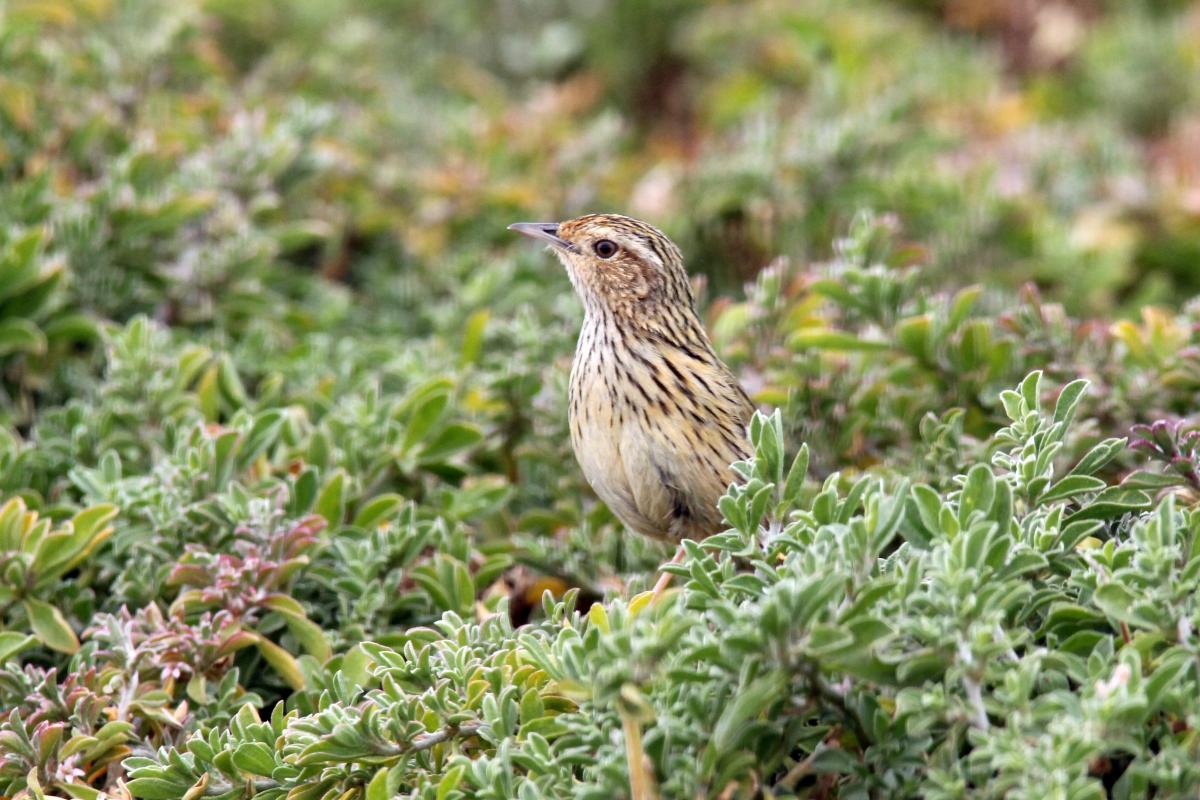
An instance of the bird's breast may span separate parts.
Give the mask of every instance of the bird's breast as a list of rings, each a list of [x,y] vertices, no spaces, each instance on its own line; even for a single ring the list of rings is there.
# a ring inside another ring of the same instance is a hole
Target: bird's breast
[[[569,388],[569,418],[573,450],[584,476],[600,498],[624,522],[640,532],[653,535],[653,524],[639,513],[631,487],[631,476],[627,474],[621,455],[622,435],[632,412],[627,401],[629,377],[616,363],[617,354],[607,333],[585,326],[574,358]]]
[[[709,533],[721,523],[715,504],[733,477],[729,465],[746,454],[745,415],[735,381],[721,362],[703,358],[708,348],[696,348],[691,356],[662,349],[651,340],[636,340],[599,325],[584,325],[571,374],[569,397],[572,444],[584,475],[603,501],[630,527],[644,534],[672,539]]]

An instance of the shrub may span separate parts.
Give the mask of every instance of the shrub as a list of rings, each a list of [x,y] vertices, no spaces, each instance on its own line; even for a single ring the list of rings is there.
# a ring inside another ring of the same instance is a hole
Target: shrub
[[[46,0],[10,3],[0,21],[0,795],[19,799],[646,797],[1190,797],[1200,785],[1196,747],[1200,337],[1195,260],[1195,17],[1182,3],[1066,4],[1023,10],[999,2],[671,3],[667,10],[636,2],[477,4],[286,0],[269,3]],[[566,383],[581,311],[557,265],[505,235],[505,224],[609,208],[652,219],[681,244],[717,348],[764,411],[753,422],[754,454],[721,502],[725,531],[685,547],[672,592],[657,603],[645,591],[670,548],[628,533],[589,491],[568,447]]]
[[[808,449],[786,463],[780,414],[753,420],[754,459],[737,467],[747,480],[720,501],[731,530],[700,543],[687,542],[685,560],[670,569],[686,581],[680,594],[655,607],[648,593],[576,610],[574,591],[560,602],[545,596],[545,620],[515,632],[502,612],[475,622],[449,611],[432,628],[412,628],[392,648],[367,643],[300,707],[262,722],[247,706],[230,729],[198,743],[128,760],[133,795],[151,798],[214,790],[228,797],[323,796],[501,797],[622,796],[631,785],[657,784],[663,797],[791,791],[815,780],[837,779],[840,796],[1008,794],[1103,795],[1106,782],[1129,794],[1181,791],[1197,780],[1191,736],[1197,680],[1192,626],[1200,519],[1167,496],[1157,503],[1137,488],[1111,487],[1094,477],[1126,447],[1123,439],[1100,442],[1069,468],[1055,466],[1085,390],[1083,381],[1064,386],[1052,408],[1043,408],[1038,372],[1002,397],[1010,423],[987,443],[991,457],[962,467],[949,491],[876,479],[807,481]]]

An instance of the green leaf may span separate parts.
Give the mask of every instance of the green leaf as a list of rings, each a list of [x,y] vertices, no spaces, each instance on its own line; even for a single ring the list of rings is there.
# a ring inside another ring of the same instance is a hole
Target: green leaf
[[[788,472],[783,489],[783,502],[790,508],[795,506],[799,501],[803,483],[807,475],[810,457],[809,450],[807,444],[802,444]]]
[[[364,687],[370,685],[372,678],[370,667],[374,665],[374,660],[360,644],[350,648],[341,659],[341,673],[350,683]]]
[[[913,487],[905,502],[904,515],[907,524],[901,527],[900,532],[907,542],[917,549],[924,550],[929,549],[938,530],[936,514],[936,509],[930,519],[927,505],[921,498],[924,491],[932,492],[940,510],[940,499],[929,486],[918,485]]]
[[[73,630],[57,608],[41,600],[34,598],[26,598],[23,602],[24,609],[30,620],[34,634],[40,642],[51,649],[73,655],[79,648],[79,642]]]
[[[1014,508],[1012,488],[1007,481],[1002,480],[995,482],[995,497],[987,517],[996,522],[1002,534],[1007,532],[1012,525]]]
[[[389,785],[390,768],[386,767],[380,767],[376,772],[372,779],[367,786],[365,796],[365,800],[390,800],[395,796]]]
[[[861,310],[863,306],[849,289],[842,283],[836,280],[828,279],[814,280],[810,287],[813,292],[824,296],[849,309]]]
[[[331,231],[329,223],[319,219],[296,219],[274,226],[272,232],[278,244],[280,252],[286,254],[317,245],[330,237]]]
[[[100,328],[96,321],[92,318],[83,314],[76,313],[58,314],[42,326],[48,342],[61,343],[93,343],[100,340]]]
[[[463,338],[460,353],[460,366],[467,366],[478,362],[482,349],[485,329],[490,316],[489,310],[483,308],[473,313],[467,320],[463,329]]]
[[[285,420],[284,412],[274,408],[259,415],[251,428],[240,441],[237,453],[237,462],[240,469],[246,469],[261,455],[275,443]]]
[[[461,783],[466,771],[466,765],[460,764],[447,771],[438,784],[436,792],[436,800],[445,800]]]
[[[1127,513],[1149,508],[1152,503],[1150,496],[1141,491],[1127,489],[1123,487],[1111,487],[1101,492],[1087,505],[1067,517],[1065,521],[1068,524],[1082,520],[1115,518]]]
[[[285,614],[285,620],[290,631],[307,653],[323,663],[332,657],[332,649],[321,627],[305,616]]]
[[[308,449],[307,460],[315,468],[322,471],[326,470],[330,464],[330,445],[326,431],[319,427],[312,432]]]
[[[1010,390],[1005,390],[1000,393],[1000,399],[1005,411],[1006,415],[1010,421],[1016,422],[1022,418],[1028,410],[1025,406],[1022,396],[1017,392]]]
[[[423,565],[413,570],[412,574],[413,580],[425,590],[436,607],[443,611],[454,611],[461,614],[469,614],[473,608],[475,597],[475,587],[469,569],[460,561],[448,555],[442,554],[437,556],[433,563]]]
[[[1130,612],[1137,598],[1123,584],[1111,581],[1095,589],[1093,601],[1096,606],[1108,616],[1119,621],[1130,622],[1134,615]]]
[[[1158,506],[1156,518],[1157,530],[1159,540],[1163,545],[1170,546],[1174,544],[1179,533],[1175,513],[1175,499],[1173,495],[1168,495]]]
[[[1154,672],[1146,681],[1145,690],[1151,709],[1154,710],[1162,704],[1164,693],[1175,685],[1184,675],[1190,667],[1192,659],[1187,652],[1180,649],[1176,649],[1164,654]]]
[[[232,756],[234,764],[242,771],[255,775],[269,777],[277,766],[273,750],[262,742],[244,742],[237,747]]]
[[[407,420],[401,449],[403,453],[411,451],[416,444],[423,441],[431,432],[433,428],[442,418],[448,408],[450,399],[449,390],[446,389],[437,393],[423,397],[417,404]]]
[[[81,511],[74,516],[67,531],[51,534],[41,541],[35,557],[34,568],[39,578],[35,587],[40,590],[62,575],[77,566],[113,533],[113,529],[106,524],[116,516],[118,510],[115,505],[105,503],[95,505]]]
[[[352,525],[368,530],[374,527],[383,520],[388,519],[402,507],[405,501],[403,497],[394,493],[388,493],[377,496],[363,506],[355,516]]]
[[[37,258],[44,232],[39,228],[31,228],[13,235],[0,255],[0,301],[15,297],[51,277],[52,273],[61,272],[63,268],[62,264],[47,265],[48,269],[43,269],[44,261]]]
[[[215,489],[220,489],[226,487],[234,475],[236,464],[237,451],[240,440],[240,434],[236,431],[229,430],[221,433],[216,437],[213,447],[213,459],[210,480],[210,485]]]
[[[32,321],[21,318],[0,321],[0,357],[17,353],[40,354],[45,352],[47,345],[46,337],[43,333]]]
[[[325,518],[331,527],[340,525],[344,516],[344,486],[346,479],[345,473],[339,468],[327,482],[317,499],[314,509],[315,513]]]
[[[225,403],[232,409],[241,409],[248,406],[249,400],[239,375],[231,358],[227,355],[221,357],[218,367],[217,378],[217,386],[220,394]]]
[[[836,521],[842,524],[848,523],[859,509],[862,499],[871,483],[871,478],[863,475],[853,486],[839,505]]]
[[[731,702],[727,703],[713,730],[712,741],[719,753],[728,753],[742,746],[742,739],[751,720],[763,713],[770,705],[780,698],[783,685],[783,677],[776,672],[756,679],[736,692]]]
[[[854,636],[850,631],[839,627],[822,623],[818,623],[810,629],[806,650],[812,655],[818,657],[839,651],[854,643]]]
[[[0,633],[0,664],[24,650],[37,644],[37,639],[33,636],[18,632],[8,631]]]
[[[995,478],[990,468],[983,464],[976,464],[968,472],[964,486],[959,498],[958,520],[961,527],[966,527],[972,513],[977,510],[984,512],[990,511],[995,495]]]
[[[969,286],[959,291],[952,302],[945,325],[947,331],[953,331],[968,317],[982,291],[981,286]]]
[[[820,750],[814,758],[811,765],[812,771],[817,774],[839,774],[852,775],[860,771],[861,767],[859,762],[853,755],[838,747],[831,747]]]
[[[853,351],[878,352],[890,350],[892,345],[885,341],[863,339],[852,334],[830,329],[800,329],[788,337],[788,346],[795,350],[812,349],[835,351]]]
[[[88,538],[92,536],[116,516],[118,510],[116,506],[110,503],[101,503],[87,508],[77,513],[71,520],[71,525],[75,534],[83,538]]]
[[[291,596],[280,594],[272,594],[262,600],[262,605],[274,611],[287,615],[302,617],[306,617],[306,612],[302,604]]]
[[[1037,411],[1040,407],[1040,387],[1042,375],[1042,370],[1037,370],[1028,374],[1019,387],[1019,392],[1025,404],[1026,409],[1030,411]]]
[[[290,508],[291,513],[296,516],[303,515],[312,509],[316,499],[318,491],[317,471],[309,466],[297,477],[293,486]]]
[[[1083,539],[1096,533],[1104,527],[1104,522],[1100,520],[1082,520],[1061,526],[1060,538],[1062,546],[1068,549],[1072,549]]]
[[[939,654],[931,652],[908,655],[897,667],[896,678],[903,685],[917,685],[927,681],[940,679],[945,672],[947,665],[946,659]]]
[[[1027,551],[1016,554],[1005,564],[1002,571],[1004,575],[1012,577],[1045,569],[1049,563],[1045,556],[1039,553]]]
[[[971,372],[987,362],[993,347],[993,342],[991,328],[989,322],[983,319],[975,319],[967,322],[963,327],[959,336],[959,345],[953,353],[957,369],[963,372]]]
[[[1056,402],[1053,420],[1055,424],[1062,423],[1069,425],[1081,400],[1089,385],[1089,380],[1079,379],[1068,384],[1061,392]]]
[[[933,357],[933,323],[931,314],[921,314],[899,321],[895,327],[895,334],[902,349],[925,364],[930,363]]]
[[[1141,490],[1156,491],[1169,487],[1186,485],[1186,480],[1182,475],[1172,472],[1161,473],[1151,471],[1147,469],[1141,469],[1127,476],[1120,484],[1122,488]]]
[[[1059,602],[1053,605],[1042,627],[1042,633],[1052,632],[1061,638],[1066,638],[1077,631],[1094,629],[1100,627],[1105,629],[1109,627],[1105,617],[1088,608],[1072,603]]]
[[[180,784],[161,778],[143,777],[145,778],[135,778],[127,782],[126,786],[134,797],[146,800],[179,800],[189,788],[189,783]]]
[[[420,452],[419,461],[424,464],[438,462],[474,445],[483,439],[483,433],[476,427],[464,424],[453,424],[448,426],[423,447]]]
[[[59,783],[58,786],[62,788],[68,795],[75,800],[103,800],[106,796],[99,790],[83,784],[73,783]]]
[[[1093,630],[1079,630],[1062,640],[1057,647],[1058,651],[1072,654],[1085,656],[1091,653],[1097,644],[1102,640],[1109,640],[1108,634]]]
[[[724,520],[732,527],[743,533],[749,533],[749,526],[743,508],[745,503],[744,496],[738,499],[726,493],[718,501],[718,508],[722,514]]]
[[[284,681],[293,689],[298,691],[305,687],[305,679],[298,663],[294,656],[281,647],[260,634],[253,634],[255,644],[264,658]]]
[[[1091,448],[1069,473],[1073,475],[1075,474],[1090,475],[1096,473],[1110,462],[1125,449],[1127,438],[1109,438]]]
[[[1037,500],[1038,504],[1044,505],[1069,498],[1082,493],[1100,491],[1107,487],[1105,482],[1089,475],[1076,474],[1066,476],[1046,490]]]

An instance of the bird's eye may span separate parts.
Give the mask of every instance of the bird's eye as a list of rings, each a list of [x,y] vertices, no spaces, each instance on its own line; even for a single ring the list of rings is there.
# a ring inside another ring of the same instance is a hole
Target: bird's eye
[[[617,253],[618,247],[615,243],[607,239],[602,239],[594,243],[593,249],[600,258],[606,259],[610,258]]]

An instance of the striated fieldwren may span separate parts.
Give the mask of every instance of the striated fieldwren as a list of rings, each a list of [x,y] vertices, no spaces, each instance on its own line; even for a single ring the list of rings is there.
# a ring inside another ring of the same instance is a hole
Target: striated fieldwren
[[[703,538],[720,530],[722,520],[716,503],[736,476],[730,465],[750,453],[746,430],[754,404],[716,353],[694,309],[694,298],[678,247],[660,231],[647,223],[616,214],[594,214],[559,223],[516,223],[510,229],[550,244],[564,265],[586,312],[570,376],[569,411],[573,449],[585,476],[598,495],[624,523],[638,533],[670,541]]]

